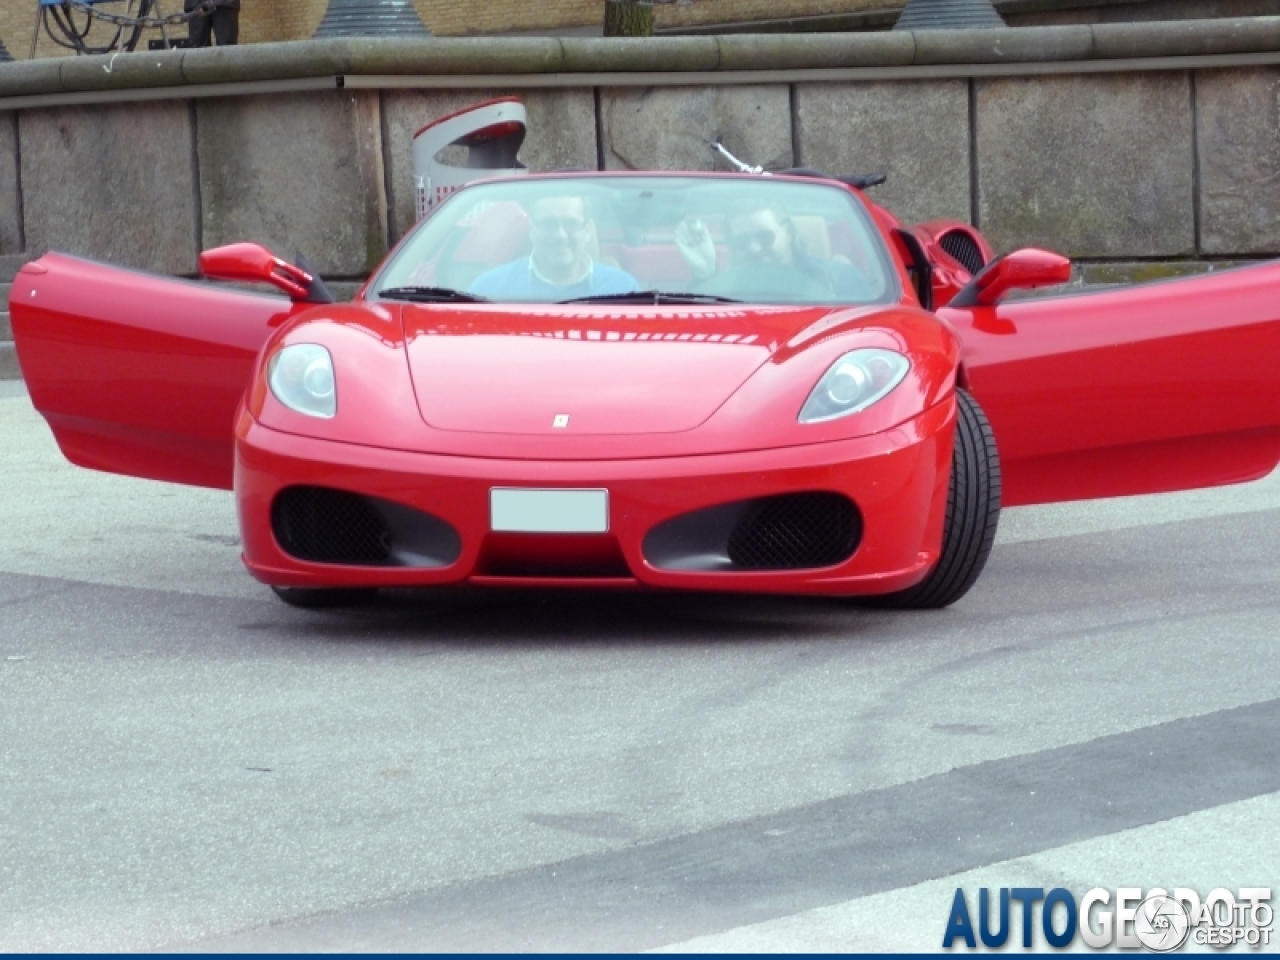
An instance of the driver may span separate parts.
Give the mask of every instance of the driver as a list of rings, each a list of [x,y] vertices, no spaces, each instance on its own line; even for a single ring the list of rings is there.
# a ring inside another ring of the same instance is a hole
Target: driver
[[[811,256],[797,240],[794,222],[785,210],[771,202],[730,213],[727,223],[727,242],[731,255],[731,266],[718,271],[716,249],[710,232],[700,219],[685,219],[677,226],[675,237],[677,246],[692,271],[701,291],[742,298],[752,295],[768,297],[787,296],[808,300],[865,296],[855,273],[845,259],[821,260]]]
[[[636,279],[626,272],[598,261],[592,255],[594,231],[585,200],[582,196],[561,195],[537,199],[528,210],[532,245],[531,254],[494,268],[480,275],[470,286],[468,292],[493,299],[547,301],[627,293],[637,290]]]

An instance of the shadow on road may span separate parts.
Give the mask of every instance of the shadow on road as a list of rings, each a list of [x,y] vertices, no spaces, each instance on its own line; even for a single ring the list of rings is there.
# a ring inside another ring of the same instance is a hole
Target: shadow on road
[[[845,644],[851,641],[874,642],[921,630],[921,619],[938,623],[951,618],[947,613],[917,614],[861,608],[853,601],[835,598],[646,592],[440,588],[417,590],[384,590],[373,604],[335,610],[305,611],[280,608],[278,617],[242,625],[241,629],[335,643],[391,642],[534,647],[565,644],[585,646],[748,644],[782,641],[830,639]]]

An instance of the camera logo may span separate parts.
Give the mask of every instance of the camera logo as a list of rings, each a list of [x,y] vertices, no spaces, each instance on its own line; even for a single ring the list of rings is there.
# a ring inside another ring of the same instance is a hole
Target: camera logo
[[[1165,895],[1153,895],[1142,901],[1133,919],[1133,932],[1142,946],[1151,952],[1164,953],[1176,950],[1186,942],[1191,928],[1190,918],[1185,907],[1180,901]]]

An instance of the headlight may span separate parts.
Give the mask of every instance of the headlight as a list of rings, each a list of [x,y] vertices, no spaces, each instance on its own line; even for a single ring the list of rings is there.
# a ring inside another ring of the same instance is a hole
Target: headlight
[[[814,388],[800,412],[799,419],[801,423],[821,422],[849,415],[866,409],[881,399],[902,381],[910,369],[910,361],[903,355],[893,351],[876,348],[864,348],[845,354],[830,368]]]
[[[288,346],[278,352],[270,361],[268,381],[272,392],[282,404],[299,413],[320,418],[332,418],[336,412],[336,382],[331,356],[325,347],[312,344],[298,344]]]

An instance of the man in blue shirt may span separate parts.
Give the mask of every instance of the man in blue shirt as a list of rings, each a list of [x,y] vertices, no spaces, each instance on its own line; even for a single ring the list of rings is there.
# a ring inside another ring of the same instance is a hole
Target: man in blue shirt
[[[598,262],[592,255],[594,233],[584,199],[578,196],[553,196],[535,200],[529,212],[531,254],[484,272],[470,286],[467,292],[498,300],[547,302],[631,292],[637,289],[636,279],[623,270]]]

